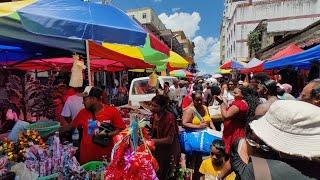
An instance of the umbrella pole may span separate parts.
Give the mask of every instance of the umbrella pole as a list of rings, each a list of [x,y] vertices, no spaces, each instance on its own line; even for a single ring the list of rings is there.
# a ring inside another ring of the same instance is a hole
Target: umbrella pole
[[[91,74],[90,59],[89,43],[89,41],[87,40],[85,41],[86,45],[85,43],[86,47],[86,53],[87,59],[86,57],[87,61],[86,59],[87,65],[86,63],[87,69],[86,78],[88,81],[88,85],[90,85],[91,87],[92,83]]]

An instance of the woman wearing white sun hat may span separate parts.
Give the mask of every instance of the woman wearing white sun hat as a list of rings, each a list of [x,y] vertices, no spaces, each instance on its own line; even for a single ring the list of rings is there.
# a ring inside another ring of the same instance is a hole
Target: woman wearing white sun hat
[[[266,114],[257,120],[252,121],[247,128],[246,134],[246,138],[236,141],[233,145],[231,151],[231,160],[232,170],[236,173],[238,178],[245,179],[265,179],[263,180],[288,179],[292,180],[299,179],[320,179],[320,164],[319,160],[320,154],[320,108],[311,104],[299,101],[285,100],[273,102]],[[224,177],[224,173],[219,176]]]

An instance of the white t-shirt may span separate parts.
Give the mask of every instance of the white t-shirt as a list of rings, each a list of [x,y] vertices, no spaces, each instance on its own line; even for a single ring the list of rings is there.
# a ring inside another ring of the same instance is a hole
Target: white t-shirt
[[[180,95],[183,97],[189,94],[188,93],[188,92],[186,87],[182,87],[180,90]]]
[[[231,91],[229,91],[225,90],[223,94],[223,97],[226,98],[228,106],[231,105],[231,104],[234,100],[233,92]]]
[[[71,117],[73,121],[77,115],[78,114],[80,110],[84,108],[83,101],[83,97],[77,95],[69,96],[65,103],[62,111],[61,114],[64,117]]]

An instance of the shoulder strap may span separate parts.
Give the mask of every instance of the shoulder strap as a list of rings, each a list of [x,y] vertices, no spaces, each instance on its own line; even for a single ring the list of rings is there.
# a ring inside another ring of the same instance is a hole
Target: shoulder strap
[[[266,159],[264,159],[259,157],[251,156],[251,158],[253,165],[255,180],[272,180],[272,179],[269,167]]]
[[[201,123],[203,120],[203,119],[199,112],[197,111],[195,107],[192,109],[194,110],[194,114],[200,121]]]

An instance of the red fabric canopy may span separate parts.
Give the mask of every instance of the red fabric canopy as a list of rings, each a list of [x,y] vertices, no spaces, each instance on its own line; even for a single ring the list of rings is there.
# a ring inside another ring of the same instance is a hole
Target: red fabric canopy
[[[255,73],[262,72],[263,70],[263,61],[262,63],[258,65],[253,67],[240,70],[240,73],[247,74],[252,73],[250,72]]]
[[[268,59],[268,61],[272,61],[285,57],[299,53],[303,51],[305,51],[299,47],[298,46],[294,44],[290,44],[289,46],[282,50],[276,53],[275,55]],[[262,72],[264,70],[263,67],[263,63],[262,63],[250,68],[247,68],[239,71],[242,73],[247,74],[253,72],[251,73],[255,73]]]
[[[89,41],[89,49],[90,55],[116,61],[122,63],[126,67],[130,69],[139,69],[152,68],[153,66],[147,63],[142,60],[135,58],[130,57],[125,55],[111,50],[95,43],[91,41]]]
[[[170,56],[170,50],[167,45],[157,38],[153,33],[149,32],[150,39],[150,43],[152,48],[167,55],[168,56]]]
[[[45,71],[53,69],[57,70],[58,69],[62,69],[62,68],[71,70],[73,63],[73,58],[68,58],[64,57],[66,58],[59,58],[45,59],[31,60],[21,63],[14,65],[13,67],[18,69],[27,71],[30,70],[34,70]],[[97,60],[91,60],[91,70],[96,71],[100,70],[111,71],[121,71],[125,69],[124,65],[118,62],[111,60],[104,59],[101,59]]]
[[[298,46],[294,44],[290,44],[289,46],[282,50],[276,53],[275,55],[268,59],[269,61],[278,59],[292,55],[299,53],[303,51],[305,51],[299,47]]]
[[[232,60],[230,60],[226,61],[222,66],[221,64],[220,69],[231,69],[232,67]]]

